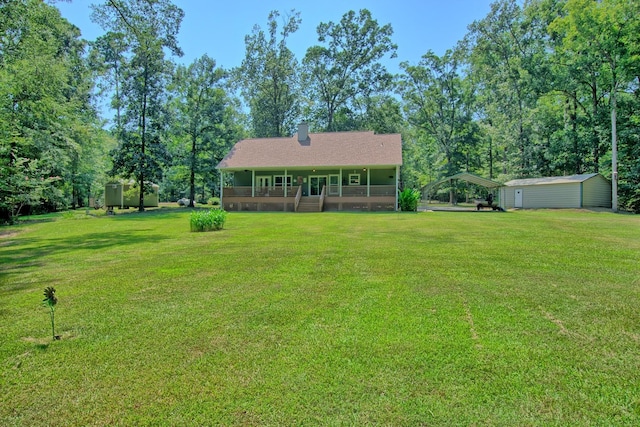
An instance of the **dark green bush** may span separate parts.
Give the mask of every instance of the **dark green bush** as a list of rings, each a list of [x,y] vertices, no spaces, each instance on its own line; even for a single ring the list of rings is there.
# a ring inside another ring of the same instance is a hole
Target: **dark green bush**
[[[421,196],[419,191],[415,189],[409,188],[404,188],[399,195],[399,203],[401,211],[416,211]]]
[[[221,209],[212,209],[208,210],[197,210],[192,212],[190,216],[190,228],[192,232],[196,232],[220,230],[223,228],[226,220],[227,212]]]

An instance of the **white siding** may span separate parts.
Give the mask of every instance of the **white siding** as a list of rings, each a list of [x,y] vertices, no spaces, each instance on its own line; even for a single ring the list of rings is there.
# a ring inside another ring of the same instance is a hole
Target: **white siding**
[[[523,209],[550,208],[577,208],[581,207],[580,183],[567,183],[565,184],[533,185],[526,186],[526,185],[510,187],[504,187],[505,192],[504,203],[504,208],[513,208],[515,200],[515,189],[522,189],[523,195]]]
[[[501,189],[500,204],[502,208],[506,209],[510,209],[514,207],[514,199],[515,187],[502,187]]]
[[[537,185],[523,188],[523,208],[577,208],[581,207],[580,187],[580,183],[569,183],[565,184]]]
[[[612,204],[612,190],[611,185],[605,178],[600,175],[597,175],[587,180],[583,184],[583,207],[602,207],[611,208]]]
[[[501,202],[503,207],[507,209],[515,207],[515,191],[521,188],[523,195],[523,208],[554,208],[611,207],[611,183],[600,174],[584,174],[564,177],[554,177],[514,180],[507,182],[501,189]]]

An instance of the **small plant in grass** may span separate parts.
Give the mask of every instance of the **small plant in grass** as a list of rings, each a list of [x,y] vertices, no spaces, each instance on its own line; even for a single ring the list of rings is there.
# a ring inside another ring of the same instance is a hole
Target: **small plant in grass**
[[[43,305],[47,306],[50,310],[50,314],[53,340],[57,340],[61,338],[55,334],[55,327],[54,318],[55,306],[57,303],[57,298],[55,295],[56,290],[52,287],[48,287],[44,289],[44,294]]]
[[[190,216],[190,228],[192,232],[208,231],[221,230],[224,226],[226,220],[227,212],[221,209],[212,209],[206,210],[193,211]]]
[[[420,193],[418,190],[410,188],[405,188],[400,192],[399,197],[399,203],[401,211],[416,211],[417,209],[418,203],[420,199]]]

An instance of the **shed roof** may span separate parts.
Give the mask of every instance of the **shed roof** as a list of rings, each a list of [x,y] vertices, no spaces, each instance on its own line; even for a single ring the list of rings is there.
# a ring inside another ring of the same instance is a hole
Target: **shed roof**
[[[538,178],[518,179],[509,181],[504,184],[506,186],[519,186],[542,185],[559,184],[576,183],[580,183],[585,181],[595,176],[600,175],[597,173],[592,173],[588,174],[579,174],[567,176],[548,177]]]
[[[377,135],[370,131],[366,132],[350,132],[310,133],[305,141],[299,143],[297,134],[292,137],[276,138],[258,138],[240,140],[217,166],[218,169],[231,170],[262,168],[330,167],[381,166],[396,166],[402,164],[402,143],[400,134],[387,134]]]

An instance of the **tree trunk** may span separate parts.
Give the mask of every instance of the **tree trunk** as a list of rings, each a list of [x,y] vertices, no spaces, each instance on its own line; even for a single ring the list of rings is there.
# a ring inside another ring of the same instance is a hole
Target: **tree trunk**
[[[575,173],[580,174],[582,169],[581,158],[581,154],[579,149],[579,145],[577,125],[577,101],[575,93],[573,99],[573,104],[571,108],[571,112],[570,117],[572,129],[572,140],[575,159]]]
[[[597,173],[599,172],[599,139],[596,125],[598,118],[598,104],[597,87],[595,80],[591,86],[592,92],[591,94],[592,98],[592,148],[593,152],[594,172]]]
[[[197,149],[196,142],[196,137],[195,132],[192,136],[192,149],[191,153],[190,188],[190,196],[189,207],[195,207],[195,183],[196,149]]]
[[[146,146],[146,119],[147,97],[148,68],[148,64],[145,64],[144,75],[144,83],[142,105],[141,134],[141,158],[143,162],[144,162]],[[139,194],[139,204],[138,211],[143,213],[144,209],[144,164],[142,164],[140,170],[141,170],[139,178],[140,191]]]
[[[492,138],[489,134],[489,179],[493,180],[493,151],[492,142]]]
[[[618,188],[618,177],[617,154],[617,105],[616,84],[615,81],[612,88],[611,101],[611,119],[612,141],[612,212],[618,212],[618,196],[617,192]]]

